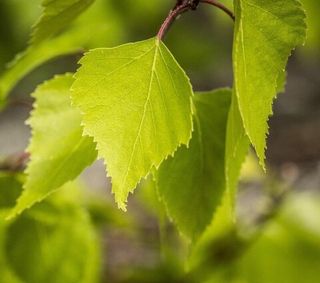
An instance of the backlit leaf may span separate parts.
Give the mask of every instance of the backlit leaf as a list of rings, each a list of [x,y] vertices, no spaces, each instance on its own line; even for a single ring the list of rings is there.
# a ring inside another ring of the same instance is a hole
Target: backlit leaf
[[[94,137],[100,157],[104,158],[108,167],[108,172],[111,177],[116,201],[121,209],[125,209],[128,194],[133,191],[141,178],[146,177],[153,167],[158,167],[166,157],[173,154],[180,144],[187,144],[191,138],[192,126],[192,109],[191,105],[192,89],[187,77],[164,44],[157,39],[153,38],[148,40],[112,48],[95,49],[86,54],[80,62],[81,66],[76,75],[76,80],[73,86],[73,103],[80,108],[83,116],[83,123],[86,134]]]
[[[282,76],[289,56],[294,48],[304,42],[306,32],[305,15],[298,0],[235,0],[235,7],[236,21],[235,26],[234,59],[234,69],[235,83],[234,88],[238,99],[240,112],[243,120],[245,130],[255,148],[260,160],[261,165],[264,166],[266,142],[266,136],[268,132],[267,120],[272,113],[272,103],[276,96],[277,92],[277,85],[278,77]]]

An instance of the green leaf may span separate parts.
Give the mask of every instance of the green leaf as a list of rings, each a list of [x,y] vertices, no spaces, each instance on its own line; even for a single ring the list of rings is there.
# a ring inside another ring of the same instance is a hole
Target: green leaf
[[[238,99],[235,92],[233,90],[232,100],[228,117],[227,132],[226,143],[225,172],[227,196],[229,197],[230,204],[230,208],[232,211],[233,217],[235,220],[235,202],[237,194],[238,181],[242,167],[249,150],[250,146],[250,142],[246,134],[242,121],[241,115],[239,109]],[[277,83],[277,93],[284,92],[285,88],[286,80],[286,72],[281,72],[278,78]]]
[[[235,209],[235,201],[236,199],[238,182],[242,166],[245,160],[245,158],[249,150],[250,143],[248,137],[247,137],[242,123],[242,119],[240,114],[236,95],[233,90],[231,106],[228,116],[227,131],[226,140],[225,163],[225,173],[227,196],[225,197],[229,197],[229,201],[231,205],[232,212],[234,215]]]
[[[204,268],[208,267],[207,263],[213,261],[220,262],[219,256],[221,252],[229,252],[220,250],[226,246],[229,240],[233,241],[236,236],[235,234],[236,226],[235,228],[236,220],[235,209],[237,192],[237,188],[242,166],[249,150],[249,140],[245,132],[240,114],[236,95],[233,90],[231,97],[231,105],[229,110],[226,130],[225,147],[225,168],[224,172],[226,188],[223,195],[221,203],[212,219],[210,224],[193,247],[188,261],[189,269],[201,271],[202,276],[208,276],[202,272]],[[211,264],[206,272],[212,273]]]
[[[94,144],[92,138],[83,135],[81,125],[81,116],[78,109],[72,108],[70,104],[70,87],[73,81],[72,75],[68,74],[63,76],[58,76],[38,87],[33,96],[36,100],[34,109],[28,122],[32,129],[32,137],[28,148],[31,158],[26,170],[27,177],[22,195],[19,198],[16,206],[9,215],[12,217],[33,205],[34,203],[42,200],[50,194],[58,189],[67,182],[74,179],[88,166],[96,159],[96,153]]]
[[[43,0],[42,3],[43,11],[41,16],[35,25],[32,34],[31,43],[36,44],[48,38],[57,33],[66,27],[70,23],[80,14],[90,6],[95,0]]]
[[[164,44],[157,39],[153,38],[148,40],[112,48],[95,49],[86,54],[80,62],[82,66],[77,72],[72,95],[73,103],[80,108],[83,115],[83,123],[86,134],[93,137],[97,145],[99,156],[104,158],[108,167],[108,172],[112,179],[114,195],[119,207],[125,210],[128,194],[132,192],[143,176],[145,178],[153,167],[158,167],[166,157],[173,154],[180,144],[187,144],[191,138],[192,126],[192,115],[191,98],[193,94],[188,78]]]
[[[82,283],[91,283],[98,282],[99,271],[100,267],[99,261],[100,261],[98,237],[87,213],[83,208],[80,200],[79,202],[77,192],[80,189],[73,183],[69,183],[58,193],[48,199],[17,218],[12,222],[5,222],[7,227],[0,232],[0,245],[1,249],[0,253],[6,266],[6,272],[11,271],[12,274],[5,275],[8,281],[2,281],[7,283],[20,282],[40,283],[44,282],[51,283],[73,283],[77,282]],[[20,278],[19,282],[10,278]]]
[[[0,109],[5,106],[7,97],[10,92],[21,79],[32,71],[46,62],[57,57],[71,54],[82,53],[84,49],[99,45],[114,44],[119,41],[122,36],[122,28],[112,7],[104,1],[100,0],[85,13],[79,17],[68,31],[59,36],[30,47],[25,51],[17,55],[15,59],[9,64],[7,69],[0,77]],[[95,29],[95,33],[90,32]],[[104,36],[108,33],[108,37]]]
[[[224,170],[225,156],[225,145],[227,118],[230,105],[231,94],[231,90],[227,89],[221,89],[213,92],[199,93],[194,96],[195,112],[194,124],[195,128],[189,147],[183,146],[176,152],[174,157],[163,162],[156,174],[157,186],[160,198],[164,201],[169,215],[177,225],[180,231],[191,239],[196,239],[211,222],[214,211],[221,202],[221,198],[225,188]]]
[[[278,78],[284,71],[288,58],[295,47],[303,43],[306,35],[305,15],[298,0],[235,0],[235,13],[236,17],[235,30],[234,55],[234,69],[235,83],[234,88],[238,99],[240,111],[246,132],[255,148],[260,160],[261,165],[264,167],[266,140],[268,129],[267,121],[272,112],[272,103],[276,96],[277,90],[277,82]]]

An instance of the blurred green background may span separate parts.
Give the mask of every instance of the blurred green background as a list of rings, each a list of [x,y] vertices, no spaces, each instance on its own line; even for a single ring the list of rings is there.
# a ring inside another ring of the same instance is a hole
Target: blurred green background
[[[151,182],[144,184],[130,200],[128,213],[119,212],[114,206],[102,164],[98,162],[83,174],[81,181],[69,185],[43,203],[37,205],[17,219],[10,222],[0,219],[0,282],[5,283],[150,282],[275,283],[318,283],[320,276],[320,20],[317,14],[320,10],[320,0],[302,0],[308,17],[308,38],[304,47],[299,48],[289,62],[286,92],[280,95],[274,106],[275,115],[271,118],[268,151],[269,174],[265,176],[260,170],[254,157],[250,155],[243,170],[237,207],[238,221],[234,227],[223,226],[213,231],[209,230],[202,244],[196,247],[190,247],[164,215],[162,206],[157,202]],[[24,123],[30,113],[32,101],[29,95],[38,84],[56,74],[77,70],[77,62],[84,51],[90,48],[113,46],[131,41],[141,40],[154,36],[173,4],[173,0],[99,0],[60,34],[41,45],[35,52],[27,52],[28,60],[14,71],[22,76],[20,82],[12,86],[7,107],[0,114],[0,158],[22,151],[26,148],[30,134],[29,129]],[[196,90],[208,90],[219,87],[232,86],[232,51],[233,23],[227,16],[212,7],[203,5],[195,12],[190,12],[182,16],[172,27],[165,41],[189,76]],[[8,62],[27,48],[31,28],[41,13],[40,0],[0,0],[0,71],[5,74]],[[24,176],[0,172],[0,215],[4,215],[19,193]],[[53,53],[57,50],[67,50],[66,56],[56,56],[48,61],[43,59],[49,51]],[[232,0],[224,0],[225,4],[232,9]]]

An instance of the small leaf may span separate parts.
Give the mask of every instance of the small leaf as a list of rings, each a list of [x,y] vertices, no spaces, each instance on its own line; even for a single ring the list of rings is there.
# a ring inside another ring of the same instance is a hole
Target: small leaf
[[[32,136],[28,150],[31,155],[31,159],[26,170],[27,177],[22,195],[19,198],[16,206],[10,214],[10,218],[33,205],[36,202],[40,201],[69,181],[74,179],[88,166],[96,159],[96,153],[94,144],[92,138],[86,136],[82,136],[81,117],[78,109],[72,108],[70,104],[70,87],[73,81],[72,75],[68,74],[63,76],[58,76],[42,85],[34,92],[33,96],[36,100],[35,104],[35,108],[32,113],[29,123],[32,129]]]
[[[167,208],[169,216],[174,220],[181,231],[191,239],[197,238],[211,222],[214,211],[220,203],[225,187],[224,171],[225,155],[225,145],[227,117],[230,104],[231,92],[229,89],[223,89],[212,92],[195,94],[194,100],[196,111],[194,122],[195,128],[192,139],[188,148],[183,146],[176,152],[174,158],[170,158],[163,163],[156,174],[157,186],[160,197],[164,202]]]
[[[158,167],[166,157],[173,154],[180,144],[187,144],[190,140],[192,129],[192,115],[191,98],[193,94],[188,78],[164,44],[157,39],[153,38],[148,40],[112,48],[95,49],[86,54],[80,62],[82,66],[77,72],[72,95],[73,103],[80,108],[83,115],[83,124],[86,133],[94,138],[100,157],[104,158],[108,167],[108,172],[112,179],[114,195],[119,207],[125,210],[128,194],[133,191],[141,178],[146,177],[153,167]]]
[[[66,27],[70,23],[80,14],[88,8],[95,0],[42,0],[42,4],[43,10],[42,14],[38,21],[35,25],[32,34],[31,43],[36,44],[48,38],[57,33]]]
[[[267,121],[272,112],[272,103],[276,96],[277,92],[277,81],[280,75],[284,71],[288,58],[295,47],[303,43],[306,35],[305,15],[298,0],[235,0],[235,12],[236,16],[235,31],[234,54],[234,69],[235,83],[234,88],[238,99],[240,112],[243,120],[245,130],[255,148],[260,160],[261,165],[264,167],[266,140],[268,129]]]

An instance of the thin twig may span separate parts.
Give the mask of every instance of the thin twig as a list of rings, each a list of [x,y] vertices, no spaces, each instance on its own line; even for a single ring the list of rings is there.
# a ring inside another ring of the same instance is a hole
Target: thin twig
[[[8,157],[6,158],[2,161],[0,161],[0,171],[18,172],[24,170],[25,167],[30,155],[26,152],[22,152]]]
[[[169,14],[164,22],[161,27],[159,31],[157,36],[159,40],[163,40],[163,39],[171,25],[175,21],[178,16],[187,11],[191,9],[190,3],[185,1],[178,1],[176,5],[169,13]]]
[[[223,11],[233,19],[234,22],[235,18],[234,13],[221,3],[216,0],[177,0],[177,1],[174,7],[169,13],[169,14],[163,23],[157,35],[157,36],[159,40],[163,40],[163,39],[171,25],[176,20],[178,16],[190,10],[196,10],[199,4],[200,3],[204,3],[212,5],[218,8]]]
[[[13,100],[9,100],[8,104],[7,102],[7,107],[18,106],[27,107],[25,108],[32,109],[33,105],[32,107],[32,101],[19,99],[11,99]]]
[[[223,11],[231,17],[233,21],[235,21],[235,17],[234,13],[221,3],[216,0],[200,0],[200,3],[204,3],[212,5],[222,10]]]

